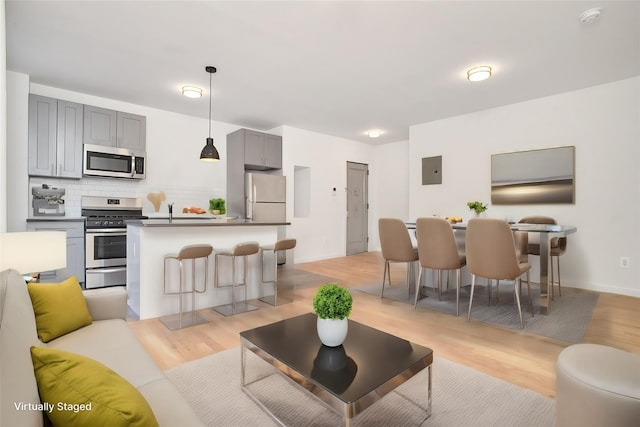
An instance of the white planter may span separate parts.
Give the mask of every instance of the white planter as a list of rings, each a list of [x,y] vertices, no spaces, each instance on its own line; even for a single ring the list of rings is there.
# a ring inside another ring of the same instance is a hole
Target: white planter
[[[348,329],[348,322],[347,318],[341,319],[323,319],[319,317],[317,319],[317,330],[319,338],[324,345],[330,347],[336,347],[341,345],[344,341],[347,335]]]

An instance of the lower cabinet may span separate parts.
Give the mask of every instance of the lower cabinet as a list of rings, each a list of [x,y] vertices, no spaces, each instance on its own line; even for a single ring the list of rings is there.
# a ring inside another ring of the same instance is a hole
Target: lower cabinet
[[[80,283],[84,285],[85,279],[85,249],[84,226],[84,220],[70,221],[55,220],[43,221],[36,220],[27,222],[27,231],[65,231],[67,234],[67,264],[66,268],[45,272],[40,272],[40,281],[45,283],[48,282],[59,282],[75,275]]]

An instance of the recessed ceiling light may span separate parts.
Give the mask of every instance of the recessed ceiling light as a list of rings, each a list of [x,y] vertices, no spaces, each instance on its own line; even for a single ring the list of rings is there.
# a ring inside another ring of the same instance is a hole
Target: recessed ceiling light
[[[187,97],[192,98],[198,98],[202,96],[203,90],[197,87],[191,86],[186,86],[182,87],[182,94]]]
[[[601,9],[599,8],[592,8],[586,10],[579,15],[579,19],[581,23],[586,24],[590,24],[594,22],[600,17],[601,13]]]
[[[467,76],[468,80],[475,82],[485,80],[489,78],[492,74],[492,68],[489,66],[480,66],[471,68],[467,72]]]
[[[377,130],[368,130],[367,133],[368,137],[373,138],[377,138],[381,136],[382,132],[383,131]]]

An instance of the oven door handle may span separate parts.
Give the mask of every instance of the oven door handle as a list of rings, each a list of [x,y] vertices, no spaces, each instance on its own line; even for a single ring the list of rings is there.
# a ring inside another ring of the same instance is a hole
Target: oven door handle
[[[86,234],[122,234],[126,234],[126,228],[118,228],[114,229],[86,229]]]
[[[98,274],[115,273],[123,271],[126,271],[126,267],[118,267],[114,268],[108,268],[88,269],[86,270],[86,274]]]

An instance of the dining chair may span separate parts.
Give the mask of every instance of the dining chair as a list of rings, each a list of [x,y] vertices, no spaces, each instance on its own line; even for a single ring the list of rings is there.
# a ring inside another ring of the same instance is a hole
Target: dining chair
[[[554,298],[554,287],[555,287],[553,259],[556,258],[557,270],[557,280],[559,295],[561,297],[560,256],[566,252],[567,244],[567,237],[556,237],[551,239],[550,244],[551,270],[551,297]],[[539,215],[529,216],[523,218],[518,221],[519,223],[538,224],[544,224],[557,225],[557,221],[551,217]],[[527,244],[527,254],[540,256],[540,244],[535,242]]]
[[[416,288],[414,307],[416,309],[419,293],[419,288],[424,270],[429,269],[437,270],[438,274],[438,294],[440,298],[442,291],[442,270],[456,270],[456,315],[459,315],[459,298],[461,283],[461,269],[466,263],[466,258],[464,252],[460,250],[453,231],[450,224],[444,219],[435,217],[423,217],[416,220],[416,235],[418,247],[418,254],[420,266],[420,273]]]
[[[406,224],[401,219],[395,218],[380,218],[378,222],[380,240],[382,255],[385,260],[381,293],[381,299],[383,296],[385,283],[387,278],[391,287],[390,270],[390,263],[394,262],[399,263],[408,263],[407,274],[407,283],[410,294],[412,284],[415,280],[415,268],[418,257],[417,249],[413,245]]]
[[[512,231],[508,223],[502,219],[492,218],[472,218],[468,223],[466,241],[466,261],[468,270],[472,274],[472,278],[468,316],[470,321],[475,284],[477,276],[489,279],[504,280],[513,280],[515,297],[522,329],[524,326],[520,301],[520,293],[521,281],[515,282],[526,272],[529,301],[533,317],[533,306],[529,281],[530,264],[519,262]]]

